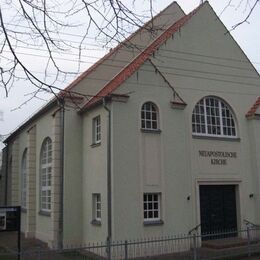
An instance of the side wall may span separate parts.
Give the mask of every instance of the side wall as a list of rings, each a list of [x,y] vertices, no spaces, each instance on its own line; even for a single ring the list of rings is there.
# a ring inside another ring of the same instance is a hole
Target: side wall
[[[250,157],[252,166],[252,170],[254,178],[254,188],[252,194],[253,192],[253,200],[255,204],[256,210],[255,223],[259,224],[260,222],[260,141],[259,137],[260,129],[260,119],[259,115],[253,119],[249,120],[248,125],[248,137],[250,141]]]
[[[107,156],[107,135],[108,113],[102,106],[83,115],[83,134],[82,132],[83,140],[82,144],[83,146],[83,152],[82,159],[83,163],[82,182],[82,213],[83,223],[82,227],[83,233],[83,243],[94,241],[105,241],[107,236]],[[101,144],[93,144],[92,127],[93,120],[96,116],[100,116],[101,120]],[[98,193],[101,195],[101,223],[95,223],[94,219],[93,204],[93,195]]]
[[[26,236],[38,238],[52,246],[54,245],[54,235],[53,231],[55,227],[53,224],[53,217],[49,214],[43,214],[40,210],[40,201],[39,197],[40,191],[40,156],[42,144],[46,137],[50,137],[53,142],[53,149],[57,149],[57,144],[55,144],[56,137],[55,136],[55,129],[60,126],[56,124],[58,120],[54,120],[57,115],[56,110],[58,109],[52,109],[47,113],[40,117],[34,122],[15,136],[13,140],[8,143],[8,185],[10,192],[8,195],[8,205],[21,205],[21,177],[22,157],[26,148],[30,147],[27,157],[27,163],[28,167],[27,171],[27,208],[22,210],[22,230]],[[58,170],[55,166],[57,159],[55,154],[53,158],[52,181],[54,184],[53,179]],[[57,210],[52,208],[52,215],[55,213],[57,217]],[[52,196],[55,192],[52,187]],[[32,198],[31,194],[35,194]]]
[[[82,158],[83,158],[82,125],[82,118],[77,113],[74,109],[66,109],[65,112],[64,143],[64,188],[63,195],[64,193],[63,206],[63,242],[64,246],[69,245],[74,245],[76,246],[82,244],[82,235],[83,231],[82,226],[83,215],[82,198],[83,194],[82,189],[82,178],[83,172],[82,167],[83,163]]]

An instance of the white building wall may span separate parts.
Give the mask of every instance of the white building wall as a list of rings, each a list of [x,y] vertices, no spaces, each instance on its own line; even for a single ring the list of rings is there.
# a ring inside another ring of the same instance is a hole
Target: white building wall
[[[148,237],[172,234],[178,234],[182,232],[188,231],[188,226],[191,221],[192,211],[190,206],[191,202],[186,200],[187,197],[190,193],[190,180],[187,165],[183,160],[187,154],[185,143],[186,141],[185,130],[185,119],[183,115],[184,111],[180,110],[174,110],[170,103],[173,93],[167,84],[159,75],[155,73],[151,65],[145,64],[143,68],[146,74],[144,75],[141,71],[137,73],[130,79],[126,83],[119,91],[124,93],[131,89],[132,92],[127,103],[113,103],[113,123],[114,127],[113,132],[113,167],[114,179],[113,197],[114,213],[113,217],[114,233],[114,239],[123,239],[127,236],[130,239],[141,237]],[[143,220],[143,192],[157,192],[161,193],[161,213],[164,224],[158,225],[144,225]],[[152,101],[157,105],[160,113],[159,117],[161,133],[146,133],[141,131],[141,126],[140,117],[142,104],[148,101]]]
[[[252,173],[254,178],[253,179],[254,187],[252,190],[253,198],[251,199],[254,204],[255,210],[255,218],[254,223],[258,224],[259,222],[260,224],[260,209],[259,205],[260,195],[260,142],[259,138],[260,128],[260,121],[258,116],[257,118],[248,120],[248,136],[250,143],[250,154]]]
[[[107,236],[107,112],[102,106],[83,115],[83,130],[82,134],[83,138],[83,151],[82,160],[83,164],[82,181],[82,219],[83,243],[91,241],[105,241]],[[93,213],[92,194],[99,193],[101,194],[101,225],[96,225],[91,223],[93,219]],[[92,121],[94,117],[98,116],[99,114],[101,118],[101,143],[98,145],[93,145],[92,130]]]
[[[40,177],[39,173],[40,167],[39,158],[40,160],[41,147],[43,142],[45,138],[50,137],[53,143],[54,140],[53,131],[52,125],[53,127],[53,113],[56,111],[53,109],[47,113],[42,117],[35,123],[36,127],[36,192],[37,196],[36,205],[36,238],[40,239],[52,245],[53,241],[53,235],[52,231],[53,229],[52,224],[52,220],[50,215],[45,215],[40,212],[40,203],[39,196],[40,192],[39,188],[40,181]]]
[[[73,245],[77,246],[82,243],[83,223],[83,204],[82,200],[83,194],[83,187],[82,183],[83,175],[83,154],[82,117],[78,115],[76,110],[72,109],[66,109],[65,111],[64,146],[64,186],[63,213],[64,211],[63,220],[63,240],[64,246],[69,245]]]
[[[27,184],[27,188],[26,205],[27,203],[26,215],[27,221],[25,237],[35,237],[36,225],[36,216],[39,212],[36,212],[36,204],[38,196],[37,197],[36,188],[37,185],[36,180],[36,128],[34,124],[27,132]]]
[[[18,178],[19,182],[18,186],[18,190],[19,204],[16,205],[21,205],[21,194],[22,176],[21,172],[22,168],[22,157],[24,152],[27,147],[27,132],[24,132],[19,135],[19,146],[18,165]],[[24,232],[26,231],[27,219],[26,220],[27,213],[26,209],[22,209],[21,218],[21,231]]]
[[[114,188],[113,192],[114,218],[114,237],[118,239],[157,236],[161,235],[185,233],[200,223],[199,200],[199,185],[206,184],[229,184],[236,185],[237,199],[237,218],[238,228],[242,228],[244,218],[255,223],[255,200],[249,198],[249,194],[254,193],[255,187],[254,183],[255,179],[251,164],[252,157],[248,135],[248,122],[245,115],[254,102],[259,94],[259,77],[241,50],[229,35],[225,35],[226,30],[217,19],[209,6],[207,4],[178,32],[164,44],[155,54],[153,61],[169,82],[177,91],[187,104],[184,110],[176,110],[171,108],[170,103],[172,96],[171,90],[148,62],[144,65],[115,92],[118,93],[131,93],[128,103],[113,103],[114,134],[113,139],[113,158]],[[226,140],[215,138],[207,138],[197,139],[192,136],[191,119],[193,108],[200,99],[210,95],[216,96],[226,101],[231,107],[236,117],[237,122],[238,138],[234,140]],[[157,226],[147,226],[143,224],[143,216],[142,193],[147,192],[162,192],[162,218],[164,224]],[[140,128],[140,117],[141,105],[146,101],[152,101],[159,107],[161,134],[149,133],[141,133]],[[236,152],[237,158],[228,159],[227,165],[212,165],[209,158],[199,156],[199,150]],[[148,181],[144,182],[147,173],[143,168],[150,170],[155,169],[161,169],[156,183],[150,181],[154,176],[149,176]],[[157,161],[153,160],[154,156],[155,148],[158,153]],[[213,58],[217,56],[223,59]]]

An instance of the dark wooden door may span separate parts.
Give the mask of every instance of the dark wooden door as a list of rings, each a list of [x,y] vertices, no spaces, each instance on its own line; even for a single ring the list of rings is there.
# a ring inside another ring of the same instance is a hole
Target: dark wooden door
[[[235,189],[235,185],[200,185],[200,203],[201,225],[201,229],[202,235],[213,233],[234,232],[230,236],[236,235],[237,226],[236,205]],[[214,237],[207,237],[210,238],[216,238]]]

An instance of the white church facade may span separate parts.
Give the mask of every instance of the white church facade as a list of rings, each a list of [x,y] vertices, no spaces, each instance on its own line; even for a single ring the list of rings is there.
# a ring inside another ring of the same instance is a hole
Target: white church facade
[[[119,240],[187,233],[198,224],[202,233],[244,228],[244,219],[260,224],[260,78],[252,64],[218,18],[209,4],[205,2],[189,14],[185,14],[175,1],[154,18],[155,36],[151,37],[149,30],[150,22],[109,53],[68,86],[59,96],[60,100],[54,99],[11,134],[5,141],[4,157],[0,187],[4,187],[5,205],[22,205],[22,230],[27,237],[35,237],[54,247],[63,244],[80,244],[92,241]],[[92,95],[87,100],[83,95]]]

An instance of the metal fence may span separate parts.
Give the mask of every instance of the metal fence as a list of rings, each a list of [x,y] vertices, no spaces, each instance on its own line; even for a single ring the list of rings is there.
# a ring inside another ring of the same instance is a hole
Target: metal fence
[[[110,243],[103,242],[95,243],[90,243],[86,245],[77,247],[73,246],[68,246],[61,250],[29,250],[20,252],[20,259],[28,260],[33,259],[46,260],[52,259],[56,260],[69,259],[78,260],[82,259],[86,260],[95,259],[142,259],[146,258],[153,259],[174,259],[179,260],[190,259],[194,260],[211,259],[230,259],[233,257],[241,256],[248,257],[255,254],[260,254],[260,228],[256,227],[248,227],[244,230],[231,230],[227,232],[219,232],[202,235],[195,233],[187,235],[171,236],[133,240],[118,241],[114,241]],[[18,253],[14,251],[0,251],[0,260],[10,260],[18,258]]]

